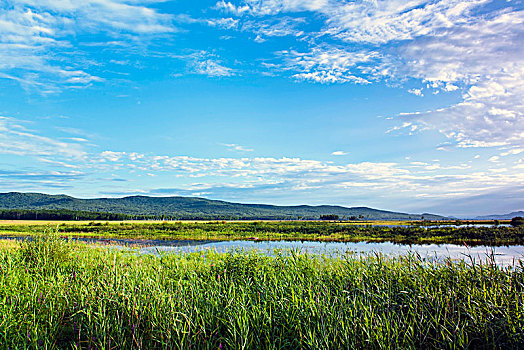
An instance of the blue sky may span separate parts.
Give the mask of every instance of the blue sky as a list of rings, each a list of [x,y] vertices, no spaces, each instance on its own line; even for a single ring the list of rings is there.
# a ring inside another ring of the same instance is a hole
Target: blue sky
[[[7,0],[0,3],[0,191],[62,193],[82,197],[118,197],[137,194],[160,196],[182,195],[251,203],[363,206],[402,211],[462,215],[498,213],[524,209],[524,5],[523,1],[319,0],[160,1],[156,0]]]

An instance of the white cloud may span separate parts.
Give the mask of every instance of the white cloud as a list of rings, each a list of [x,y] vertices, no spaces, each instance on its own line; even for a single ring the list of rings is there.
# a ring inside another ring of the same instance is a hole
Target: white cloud
[[[206,60],[201,60],[194,62],[194,72],[200,74],[215,77],[224,77],[234,75],[233,69],[222,65],[221,63],[212,59],[204,59]]]
[[[375,1],[357,1],[344,3],[330,2],[330,6],[323,7],[321,11],[328,17],[325,33],[349,42],[380,44],[396,41],[410,40],[418,37],[435,35],[441,30],[466,23],[468,19],[469,12],[476,6],[487,2],[487,0],[474,0],[464,1],[460,0],[438,1],[416,0],[409,1],[399,0],[377,0]]]
[[[514,148],[516,149],[511,149],[507,151],[501,153],[500,156],[517,155],[524,152],[524,148]]]
[[[108,160],[112,162],[116,162],[122,159],[123,156],[127,153],[123,152],[105,151],[100,154],[102,158],[103,159]]]
[[[475,165],[458,163],[442,160],[428,163],[409,160],[405,163],[387,162],[344,162],[336,165],[332,162],[292,157],[233,157],[209,158],[180,155],[165,155],[147,154],[129,151],[110,151],[97,152],[83,148],[82,144],[62,142],[27,129],[17,120],[0,117],[0,152],[11,156],[32,157],[43,165],[57,170],[49,171],[29,171],[22,173],[0,169],[3,187],[7,184],[13,189],[22,188],[43,191],[55,188],[79,187],[78,180],[82,178],[82,186],[98,183],[107,188],[107,181],[125,183],[129,175],[135,180],[156,177],[177,185],[182,191],[177,192],[184,195],[227,196],[238,198],[272,198],[280,196],[284,193],[295,198],[312,190],[332,202],[337,198],[374,198],[361,204],[382,206],[385,202],[407,198],[419,201],[467,197],[484,191],[493,191],[505,189],[517,183],[524,183],[524,174],[520,163],[511,157],[492,156],[490,167],[481,162]],[[237,144],[223,144],[228,148],[239,151],[250,150]],[[116,191],[117,187],[128,191],[130,185],[111,186]],[[516,155],[521,154],[515,150],[510,149],[503,151]],[[144,182],[141,189],[147,192],[147,182]],[[335,150],[334,155],[346,153]],[[82,168],[82,172],[69,170]],[[109,178],[105,174],[116,174]]]
[[[356,52],[348,51],[342,48],[330,47],[315,47],[311,51],[304,53],[296,51],[282,51],[278,54],[284,58],[284,69],[297,72],[291,76],[299,80],[308,80],[321,83],[340,83],[351,82],[361,84],[366,84],[370,82],[361,76],[362,68],[356,65],[369,62],[377,58],[379,54],[375,52]]]
[[[226,77],[235,75],[235,70],[229,67],[226,67],[219,58],[214,54],[203,50],[201,51],[197,51],[187,55],[176,56],[176,57],[187,61],[189,69],[193,73],[210,76],[211,77]]]
[[[255,150],[248,148],[247,148],[243,146],[236,144],[220,144],[226,147],[230,150],[232,151],[245,152],[251,152]]]
[[[451,139],[455,139],[460,147],[490,147],[504,145],[515,147],[523,144],[524,126],[519,121],[524,115],[524,105],[522,101],[524,94],[524,49],[520,42],[524,32],[524,11],[494,13],[490,17],[467,18],[467,22],[459,26],[452,26],[431,36],[417,38],[401,46],[398,50],[399,58],[391,63],[397,66],[389,68],[399,74],[414,77],[425,81],[434,88],[450,91],[462,85],[463,101],[451,106],[422,113],[412,114],[409,120],[439,130]]]
[[[81,145],[77,143],[72,143],[60,141],[56,139],[40,135],[35,131],[29,129],[22,125],[22,121],[0,116],[0,153],[24,156],[48,156],[74,158],[82,158],[86,153]]]
[[[408,92],[417,96],[423,97],[424,95],[422,91],[422,89],[412,89],[408,90]]]
[[[320,83],[369,83],[379,81],[398,85],[409,79],[418,79],[436,94],[440,92],[461,93],[463,101],[423,113],[406,113],[411,123],[423,127],[418,130],[437,129],[461,147],[492,147],[497,145],[522,146],[524,137],[524,126],[519,122],[524,116],[524,46],[521,41],[524,36],[524,11],[514,2],[499,3],[495,9],[489,0],[454,0],[444,1],[414,0],[410,1],[396,0],[357,1],[248,0],[238,3],[220,1],[215,8],[241,17],[258,16],[249,29],[254,33],[259,33],[268,17],[275,22],[289,14],[312,10],[318,17],[309,16],[323,25],[317,32],[301,32],[309,49],[280,51],[276,57],[281,61],[265,65],[273,72],[281,70],[295,79]],[[298,29],[288,24],[282,27],[282,33],[292,33]],[[422,89],[409,89],[410,93],[423,97]],[[264,41],[267,37],[257,35],[257,40]]]
[[[146,37],[171,32],[175,30],[171,23],[171,16],[159,13],[155,10],[132,1],[112,0],[63,1],[59,0],[18,0],[0,5],[0,77],[17,81],[26,89],[35,89],[44,93],[57,92],[63,87],[81,87],[103,81],[103,78],[87,71],[96,62],[89,62],[72,42],[76,36],[95,33],[105,35],[110,38],[118,38],[123,36],[127,39],[140,38],[144,41]],[[110,45],[110,40],[105,40],[104,46]]]
[[[519,147],[524,143],[524,125],[518,121],[524,117],[524,106],[522,102],[524,95],[524,46],[520,44],[524,33],[524,11],[513,11],[509,8],[499,11],[476,14],[487,1],[442,1],[431,3],[424,1],[403,2],[399,1],[377,1],[373,3],[355,2],[341,7],[337,15],[328,19],[329,29],[325,33],[343,40],[358,43],[366,42],[380,46],[381,56],[375,56],[379,61],[376,68],[368,73],[377,78],[401,80],[405,77],[418,78],[433,88],[448,92],[462,89],[463,101],[451,106],[422,113],[413,113],[407,118],[410,122],[437,129],[450,138],[456,140],[459,147],[490,147],[504,145]],[[396,46],[385,46],[381,44],[400,41]],[[412,88],[411,93],[422,95],[421,90]]]
[[[208,25],[217,27],[223,29],[233,29],[237,27],[239,22],[238,19],[228,18],[219,18],[215,19],[208,19],[204,21],[208,24]]]
[[[140,2],[121,0],[94,0],[74,1],[52,0],[17,0],[17,4],[29,7],[35,11],[50,12],[57,13],[74,23],[74,26],[79,27],[85,30],[97,32],[104,31],[114,34],[124,31],[140,34],[148,34],[172,32],[174,28],[171,23],[172,17],[166,14],[162,14],[155,10],[143,5],[139,5]],[[144,4],[147,1],[140,1]]]
[[[347,153],[343,151],[335,151],[331,153],[331,155],[338,156],[342,156],[347,155]]]
[[[215,8],[219,10],[239,16],[243,15],[243,14],[251,11],[250,7],[247,5],[241,6],[237,6],[231,3],[232,2],[227,2],[222,0],[216,3]]]
[[[261,42],[266,40],[267,37],[281,37],[288,36],[301,37],[306,33],[298,28],[306,22],[305,18],[283,17],[278,18],[272,18],[264,20],[249,20],[244,22],[240,28],[241,31],[254,33],[256,37],[255,41]]]
[[[276,15],[282,13],[309,11],[322,15],[325,20],[325,27],[321,30],[321,35],[330,36],[340,40],[358,43],[364,43],[380,44],[395,41],[409,40],[419,36],[430,35],[439,30],[466,23],[467,17],[472,9],[487,2],[487,0],[475,0],[463,1],[459,0],[441,1],[415,0],[408,1],[398,0],[381,0],[371,1],[361,0],[346,2],[327,0],[244,0],[241,5],[236,5],[230,2],[221,1],[216,4],[215,8],[238,16],[248,15],[261,16]]]
[[[274,15],[283,12],[310,11],[317,11],[328,5],[328,0],[248,0],[244,1],[244,5],[236,5],[228,1],[222,0],[216,3],[215,8],[234,15],[239,16],[246,14],[257,15],[257,16],[264,15]]]
[[[72,137],[68,138],[69,140],[79,142],[88,142],[88,140],[84,138],[75,137]]]
[[[45,163],[50,164],[61,167],[68,168],[80,168],[80,166],[73,164],[68,163],[45,158],[38,158],[38,161]]]
[[[406,165],[388,162],[365,162],[336,165],[316,160],[284,157],[280,158],[262,157],[246,158],[200,158],[184,156],[158,156],[144,155],[140,159],[130,162],[130,158],[125,156],[119,160],[124,166],[150,173],[182,179],[202,179],[201,182],[184,185],[185,192],[176,192],[187,195],[203,192],[219,196],[225,193],[234,196],[249,192],[252,199],[274,191],[296,196],[303,191],[314,189],[323,193],[329,193],[330,198],[346,195],[351,188],[351,196],[362,195],[366,198],[402,198],[409,197],[424,200],[466,197],[482,192],[505,188],[524,181],[524,174],[517,168],[503,167],[501,162],[498,168],[481,170],[466,164],[429,164],[417,162]]]

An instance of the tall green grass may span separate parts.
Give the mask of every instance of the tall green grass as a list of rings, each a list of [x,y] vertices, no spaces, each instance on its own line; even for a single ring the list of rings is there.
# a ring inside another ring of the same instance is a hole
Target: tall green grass
[[[356,241],[367,241],[378,242],[387,241],[407,244],[448,243],[475,245],[519,245],[524,244],[524,227],[449,227],[395,226],[389,227],[328,222],[305,222],[301,221],[293,222],[286,221],[274,222],[218,222],[155,222],[143,223],[128,222],[104,224],[97,222],[78,224],[74,222],[60,224],[60,232],[65,235],[72,236],[89,236],[123,238],[181,239],[214,240],[306,240],[351,242]],[[0,234],[30,235],[45,230],[47,225],[11,224],[13,225],[0,225]]]
[[[426,261],[415,255],[393,258],[376,255],[363,257],[349,255],[341,258],[315,257],[290,251],[271,257],[252,252],[175,254],[157,256],[142,256],[129,252],[66,243],[52,237],[25,243],[20,247],[0,250],[0,347],[8,349],[40,348],[125,349],[246,349],[437,348],[524,348],[524,265],[501,269],[493,263],[441,262]]]

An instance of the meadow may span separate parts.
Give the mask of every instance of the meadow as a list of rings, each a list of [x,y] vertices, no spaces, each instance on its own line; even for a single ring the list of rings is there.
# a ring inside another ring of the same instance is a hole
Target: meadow
[[[0,223],[0,235],[31,235],[53,227],[58,229],[63,236],[77,236],[119,238],[219,240],[299,240],[351,242],[365,241],[372,242],[390,242],[406,244],[451,243],[474,245],[513,245],[524,244],[524,227],[487,226],[483,227],[431,226],[424,226],[419,222],[386,222],[389,226],[381,226],[382,222],[367,223],[357,222],[289,221],[250,221],[154,222],[136,222],[132,221],[118,222],[52,222],[8,221]]]
[[[297,252],[284,252],[271,257],[252,252],[234,252],[223,254],[209,252],[152,256],[64,241],[56,234],[45,234],[26,242],[1,241],[0,246],[0,345],[7,349],[192,349],[316,349],[479,348],[522,348],[524,344],[524,264],[504,268],[489,262],[443,262],[427,261],[413,255],[391,258],[380,255],[358,256],[348,255],[337,258],[305,255]]]

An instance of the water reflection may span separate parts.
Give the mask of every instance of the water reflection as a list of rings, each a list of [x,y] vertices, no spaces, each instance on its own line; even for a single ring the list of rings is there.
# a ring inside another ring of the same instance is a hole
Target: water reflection
[[[221,241],[189,246],[147,246],[137,249],[142,254],[157,254],[163,252],[193,252],[213,249],[218,252],[227,252],[237,250],[254,250],[271,255],[277,250],[296,250],[310,254],[322,254],[330,256],[344,255],[348,253],[357,254],[370,254],[376,252],[392,256],[396,256],[412,252],[419,254],[422,258],[453,259],[463,259],[479,261],[487,261],[493,252],[496,263],[500,265],[512,265],[522,258],[524,262],[524,245],[514,246],[500,246],[496,247],[482,246],[468,247],[464,245],[444,244],[412,245],[405,245],[386,242],[379,243],[357,242],[345,242],[285,241]]]
[[[249,241],[245,240],[229,241],[195,240],[159,240],[96,238],[74,237],[70,240],[96,244],[104,244],[121,249],[131,249],[141,254],[184,253],[212,250],[219,252],[228,252],[238,250],[256,250],[262,253],[272,255],[277,251],[295,250],[309,254],[335,256],[344,255],[348,253],[355,254],[370,254],[375,252],[393,256],[411,253],[419,254],[422,258],[435,259],[463,259],[479,261],[487,261],[492,254],[496,263],[500,265],[515,265],[520,260],[524,261],[524,245],[500,246],[495,247],[489,246],[479,246],[469,247],[465,245],[449,244],[428,244],[424,245],[414,244],[410,245],[387,242],[376,243],[360,242],[328,242],[306,241]],[[2,239],[13,239],[20,240],[31,239],[30,237],[10,236],[1,236]]]

